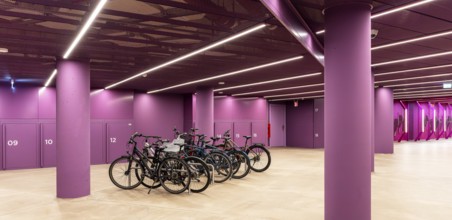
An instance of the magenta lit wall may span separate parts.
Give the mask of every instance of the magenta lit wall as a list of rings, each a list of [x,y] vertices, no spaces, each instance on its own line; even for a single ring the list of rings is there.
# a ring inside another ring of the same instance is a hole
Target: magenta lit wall
[[[314,100],[308,100],[306,101],[299,101],[298,107],[294,107],[293,102],[288,103],[286,106],[286,127],[287,125],[286,134],[286,140],[287,146],[295,147],[312,148],[314,147]]]
[[[268,117],[268,104],[266,100],[262,98],[238,98],[227,96],[229,97],[216,97],[214,100],[214,112],[215,136],[222,135],[225,130],[230,130],[234,141],[241,145],[245,144],[243,136],[252,136],[251,143],[261,143],[268,144],[268,135],[267,131]]]
[[[404,138],[405,134],[404,128],[405,124],[405,112],[404,105],[399,101],[395,101],[394,104],[393,125],[394,132],[393,130],[394,136],[394,141],[398,141],[403,139],[401,138]]]
[[[324,99],[316,99],[314,100],[299,101],[298,107],[294,106],[293,102],[288,102],[286,106],[286,123],[287,127],[286,132],[286,140],[288,146],[308,148],[324,148]]]
[[[97,93],[92,93],[90,97],[91,113],[91,119],[133,119],[133,103],[134,95],[133,91],[115,90],[105,90]]]
[[[134,119],[134,126],[136,131],[149,135],[155,135],[170,139],[174,138],[173,128],[177,128],[178,130],[182,130],[184,125],[184,99],[182,96],[164,95],[151,95],[143,93],[136,93],[135,96],[133,105]]]

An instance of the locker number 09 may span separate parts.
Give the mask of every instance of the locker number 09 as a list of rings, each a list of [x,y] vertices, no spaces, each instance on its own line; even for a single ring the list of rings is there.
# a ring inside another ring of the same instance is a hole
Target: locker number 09
[[[7,143],[8,146],[18,146],[18,142],[19,144],[18,140],[8,140]]]

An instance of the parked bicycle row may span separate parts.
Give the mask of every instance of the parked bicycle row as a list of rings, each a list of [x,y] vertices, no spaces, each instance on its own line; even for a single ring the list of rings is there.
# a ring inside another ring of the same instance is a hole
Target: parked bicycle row
[[[122,189],[133,189],[141,185],[148,187],[150,191],[161,186],[168,192],[176,194],[189,190],[189,192],[201,192],[207,189],[212,182],[221,183],[231,179],[239,179],[243,178],[249,174],[251,170],[257,172],[262,172],[268,169],[271,163],[271,159],[270,152],[265,148],[264,144],[253,144],[248,147],[248,142],[252,136],[243,136],[246,140],[244,146],[239,146],[231,139],[229,130],[224,133],[221,137],[211,137],[210,140],[206,140],[206,136],[202,134],[194,134],[198,129],[190,129],[190,132],[181,133],[174,128],[175,139],[171,141],[162,138],[158,136],[146,136],[138,133],[134,133],[128,142],[128,150],[126,155],[120,157],[112,162],[109,169],[109,176],[114,185]],[[138,144],[138,139],[142,139],[142,144]]]

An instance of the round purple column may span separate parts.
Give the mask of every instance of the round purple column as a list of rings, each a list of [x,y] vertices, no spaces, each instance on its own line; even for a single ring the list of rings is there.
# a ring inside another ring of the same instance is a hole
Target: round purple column
[[[57,65],[58,72],[56,80],[57,96],[56,118],[57,124],[57,197],[62,198],[75,198],[90,195],[90,73],[89,62],[68,60],[60,60]]]
[[[371,78],[370,21],[371,1],[347,0],[326,0],[325,19],[326,26],[325,39],[325,72],[324,76],[325,82],[325,220],[371,220],[371,162],[372,106],[371,92],[372,88]]]
[[[394,110],[393,93],[390,88],[379,87],[375,91],[375,153],[393,153],[394,145],[394,121]]]
[[[200,130],[197,133],[206,135],[208,138],[214,136],[214,93],[212,88],[205,88],[201,87],[196,90],[195,119],[195,126]]]

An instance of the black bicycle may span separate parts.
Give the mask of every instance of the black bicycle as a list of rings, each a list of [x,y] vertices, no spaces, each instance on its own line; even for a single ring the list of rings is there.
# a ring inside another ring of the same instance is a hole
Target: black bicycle
[[[154,183],[150,184],[148,182],[144,183],[152,188],[160,184],[167,191],[174,194],[178,194],[183,192],[188,189],[191,181],[191,175],[189,166],[184,161],[179,158],[169,157],[163,158],[156,154],[151,157],[140,151],[137,146],[136,137],[144,136],[135,132],[128,141],[128,147],[133,146],[132,152],[127,151],[127,155],[120,157],[112,162],[109,169],[109,176],[114,185],[122,189],[133,189],[141,185],[146,177]]]

